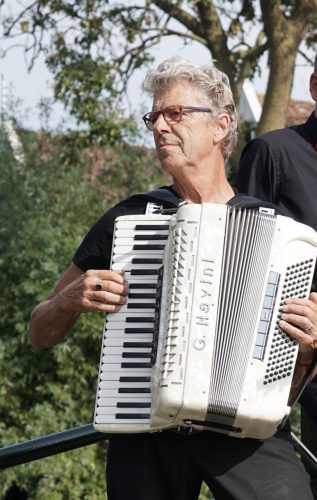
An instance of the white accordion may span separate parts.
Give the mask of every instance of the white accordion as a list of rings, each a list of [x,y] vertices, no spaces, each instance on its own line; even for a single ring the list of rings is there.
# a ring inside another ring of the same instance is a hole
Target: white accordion
[[[131,288],[128,300],[118,313],[107,314],[103,336],[94,421],[96,431],[115,433],[147,432],[177,427],[221,432],[237,437],[266,438],[272,435],[290,412],[289,396],[298,349],[297,343],[278,327],[279,310],[286,297],[307,298],[311,287],[317,252],[317,233],[311,228],[267,209],[235,209],[222,204],[186,204],[173,216],[160,215],[126,216],[116,218],[111,265],[113,269],[124,269]]]

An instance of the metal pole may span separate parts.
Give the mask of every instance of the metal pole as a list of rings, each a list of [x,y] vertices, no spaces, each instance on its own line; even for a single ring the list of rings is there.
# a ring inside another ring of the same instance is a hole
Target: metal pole
[[[108,439],[106,434],[95,431],[92,424],[88,424],[83,426],[64,431],[6,447],[0,449],[0,470],[50,456],[81,447],[102,441]]]

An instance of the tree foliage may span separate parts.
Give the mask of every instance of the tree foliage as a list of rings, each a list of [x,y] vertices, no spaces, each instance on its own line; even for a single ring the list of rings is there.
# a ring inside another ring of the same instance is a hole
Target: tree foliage
[[[1,0],[1,16],[4,39],[24,40],[26,54],[31,68],[40,52],[45,52],[46,61],[54,76],[56,98],[61,99],[80,123],[87,126],[93,138],[108,138],[108,143],[120,140],[126,123],[120,108],[120,97],[134,71],[152,60],[153,48],[164,38],[180,37],[186,44],[194,40],[209,50],[211,57],[217,61],[220,68],[227,73],[231,81],[235,99],[238,105],[243,82],[248,78],[252,79],[259,70],[259,59],[267,52],[269,63],[269,81],[258,131],[284,126],[287,107],[292,86],[295,60],[299,49],[307,60],[307,48],[316,49],[317,23],[317,0],[227,0],[222,2],[215,0],[140,0],[136,2],[124,2],[97,0],[36,0],[14,12],[8,0]]]
[[[63,343],[51,349],[40,351],[33,349],[27,337],[28,322],[32,308],[50,293],[56,280],[69,264],[76,248],[89,228],[104,211],[119,199],[131,192],[141,192],[164,182],[153,153],[123,145],[115,151],[89,150],[75,152],[62,144],[62,138],[25,134],[23,140],[25,161],[22,165],[15,160],[4,137],[0,137],[1,163],[0,194],[0,229],[1,235],[0,284],[2,292],[0,307],[0,369],[2,376],[0,392],[0,433],[2,446],[8,445],[92,422],[100,353],[103,316],[96,314],[83,315]],[[104,464],[106,456],[106,444],[99,444],[10,469],[1,474],[0,497],[4,499],[5,494],[14,483],[27,491],[30,499],[95,499],[104,497]],[[95,171],[98,158],[98,177]]]

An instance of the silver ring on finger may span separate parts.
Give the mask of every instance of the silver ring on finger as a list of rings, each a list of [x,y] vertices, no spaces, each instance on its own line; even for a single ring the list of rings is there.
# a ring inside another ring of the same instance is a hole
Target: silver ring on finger
[[[312,331],[313,325],[313,323],[310,319],[309,321],[310,323],[308,327],[303,330],[307,333],[310,333],[311,329]]]
[[[102,283],[98,282],[96,282],[95,286],[95,290],[98,291],[102,291],[103,289]]]

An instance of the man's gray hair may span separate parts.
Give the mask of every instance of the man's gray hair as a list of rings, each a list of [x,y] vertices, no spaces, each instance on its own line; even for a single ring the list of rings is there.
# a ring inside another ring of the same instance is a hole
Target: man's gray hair
[[[237,141],[237,115],[229,80],[226,74],[219,70],[213,63],[207,66],[199,66],[195,64],[176,56],[162,62],[157,69],[148,71],[144,79],[142,87],[144,92],[153,97],[155,93],[169,87],[170,83],[186,80],[193,84],[201,93],[202,97],[206,99],[206,104],[212,108],[212,116],[216,119],[220,114],[225,113],[229,115],[230,121],[229,131],[222,144],[222,150],[225,160],[228,159]],[[192,104],[191,103],[174,103],[177,104]]]
[[[314,63],[314,72],[317,73],[317,55],[316,55]]]

